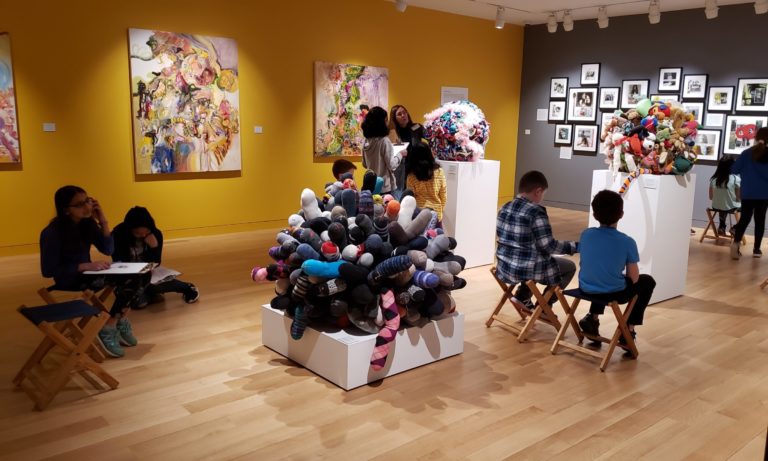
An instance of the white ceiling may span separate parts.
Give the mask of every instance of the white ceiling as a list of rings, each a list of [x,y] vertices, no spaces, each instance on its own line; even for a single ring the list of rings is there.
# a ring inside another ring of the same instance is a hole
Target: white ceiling
[[[573,20],[590,19],[597,18],[599,6],[607,6],[608,17],[641,14],[647,14],[650,0],[621,0],[617,1],[603,0],[407,0],[408,7],[417,7],[491,20],[495,19],[497,6],[505,7],[504,18],[506,23],[522,25],[545,23],[550,12],[560,12],[570,8]],[[663,12],[699,8],[703,12],[705,0],[659,0],[663,21]],[[754,0],[717,0],[718,6],[747,3],[753,3]],[[562,14],[557,14],[558,21],[562,19]]]

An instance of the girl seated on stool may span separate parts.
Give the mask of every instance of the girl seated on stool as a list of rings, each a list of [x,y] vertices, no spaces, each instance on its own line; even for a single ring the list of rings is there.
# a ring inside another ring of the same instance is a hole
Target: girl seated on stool
[[[718,234],[723,236],[726,235],[726,222],[728,213],[736,211],[740,211],[741,206],[740,199],[740,192],[741,180],[739,175],[731,174],[731,168],[734,162],[734,158],[730,156],[723,156],[718,163],[716,170],[710,180],[709,195],[711,202],[711,208],[718,212],[719,218]]]

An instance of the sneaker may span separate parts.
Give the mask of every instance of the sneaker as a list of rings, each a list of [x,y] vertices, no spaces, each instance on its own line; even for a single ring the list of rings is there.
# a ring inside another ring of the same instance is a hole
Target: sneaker
[[[120,318],[117,323],[116,328],[119,334],[119,341],[121,345],[126,346],[136,346],[138,342],[133,333],[131,324],[127,318]]]
[[[98,334],[97,337],[101,345],[107,354],[112,357],[124,357],[124,349],[120,346],[119,333],[115,326],[105,325]]]
[[[634,356],[632,352],[629,348],[623,335],[619,337],[619,340],[618,345],[626,351],[622,354],[624,358],[634,358]],[[636,339],[636,332],[634,331],[630,331],[633,340]]]
[[[718,235],[723,237],[727,236],[727,232],[725,227],[720,227],[718,230]]]
[[[515,297],[510,297],[511,303],[520,311],[529,315],[533,314],[534,307],[530,299],[522,301],[519,300]]]
[[[183,298],[184,300],[187,304],[191,304],[197,302],[199,298],[199,292],[195,285],[190,284],[188,291],[183,294]]]
[[[741,256],[740,247],[740,246],[739,242],[735,241],[733,241],[730,245],[730,255],[733,260],[739,260]]]
[[[599,320],[593,318],[592,314],[588,314],[579,321],[579,325],[583,332],[586,337],[590,338],[600,337],[599,330]]]
[[[762,255],[762,253],[760,249],[755,249],[753,252],[753,257],[756,258],[760,258]]]

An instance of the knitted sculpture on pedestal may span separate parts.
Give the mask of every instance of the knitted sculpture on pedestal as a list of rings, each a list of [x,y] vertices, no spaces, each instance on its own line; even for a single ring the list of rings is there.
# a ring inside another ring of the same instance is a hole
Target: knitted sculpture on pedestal
[[[485,147],[489,137],[489,125],[483,112],[475,104],[465,101],[452,101],[425,115],[425,136],[436,158],[443,160],[471,161],[484,157]]]

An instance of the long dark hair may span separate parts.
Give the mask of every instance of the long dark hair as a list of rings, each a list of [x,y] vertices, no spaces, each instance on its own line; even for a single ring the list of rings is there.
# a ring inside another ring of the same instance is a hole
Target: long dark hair
[[[766,142],[768,142],[768,127],[762,127],[757,131],[755,140],[756,140],[755,145],[751,147],[752,153],[752,158],[755,162],[764,163],[768,163],[768,153],[766,147]]]
[[[126,213],[123,223],[129,231],[142,227],[148,228],[151,232],[155,232],[157,229],[153,218],[146,207],[135,206]]]
[[[435,161],[431,150],[429,146],[422,142],[418,142],[407,145],[407,154],[405,163],[406,175],[414,174],[419,181],[427,181],[433,179],[434,171],[440,167]]]
[[[730,156],[723,156],[718,163],[715,173],[712,175],[711,179],[715,179],[715,183],[716,187],[721,188],[726,187],[729,181],[731,173],[731,168],[734,162],[734,158]]]
[[[410,142],[412,135],[411,127],[415,124],[414,123],[408,110],[402,105],[394,105],[390,110],[389,122],[389,126],[390,130],[394,129],[401,141],[406,142]],[[401,127],[397,121],[396,117],[396,113],[401,107],[406,113],[408,117],[408,120],[405,127]]]
[[[389,134],[389,130],[387,126],[387,114],[386,110],[378,106],[376,106],[370,109],[361,125],[364,137],[367,139],[379,137],[384,137]]]
[[[78,222],[73,221],[68,213],[73,198],[78,194],[86,194],[85,190],[78,186],[71,185],[67,185],[58,189],[55,193],[54,198],[54,202],[56,210],[56,215],[52,220],[64,245],[90,245],[95,239],[99,231],[99,227],[93,218],[83,219]]]

